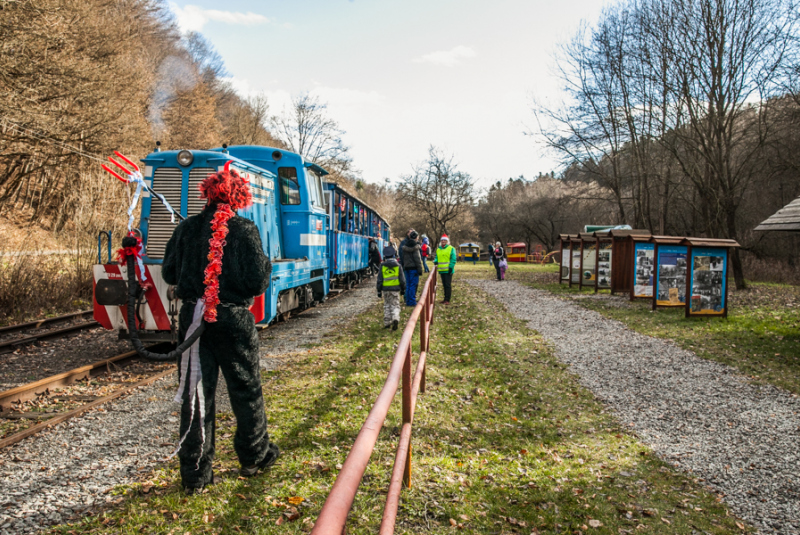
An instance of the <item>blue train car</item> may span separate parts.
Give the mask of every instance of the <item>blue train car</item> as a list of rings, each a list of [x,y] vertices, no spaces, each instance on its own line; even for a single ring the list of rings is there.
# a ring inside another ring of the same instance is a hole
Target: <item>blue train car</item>
[[[364,277],[367,267],[367,237],[373,235],[388,240],[388,225],[380,216],[338,185],[322,180],[328,173],[317,165],[307,162],[298,154],[274,148],[255,146],[233,146],[210,150],[156,151],[144,158],[144,178],[153,190],[164,196],[173,208],[185,217],[199,213],[205,205],[198,192],[198,185],[208,174],[228,168],[236,170],[250,181],[254,204],[237,214],[254,221],[259,230],[264,251],[273,262],[272,280],[265,294],[257,297],[251,310],[259,323],[268,323],[292,311],[313,306],[327,297],[332,282],[350,285]],[[177,223],[159,201],[144,193],[139,230],[146,248],[145,274],[152,283],[144,291],[138,310],[142,340],[175,339],[180,304],[160,274],[165,247]],[[114,264],[98,264],[93,267],[95,287],[94,316],[105,328],[127,331],[127,323],[124,302],[116,302],[126,278],[125,267]],[[332,203],[346,199],[345,205],[358,210],[350,213],[340,231],[340,215]]]
[[[325,184],[330,208],[330,229],[328,233],[331,251],[329,267],[332,279],[341,286],[350,287],[369,275],[368,270],[368,242],[370,238],[376,239],[380,252],[389,242],[390,227],[376,210],[364,203],[344,185],[331,181]]]

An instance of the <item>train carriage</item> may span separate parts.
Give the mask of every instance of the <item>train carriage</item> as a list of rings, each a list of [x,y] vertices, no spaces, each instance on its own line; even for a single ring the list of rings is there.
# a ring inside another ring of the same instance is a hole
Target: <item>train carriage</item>
[[[254,221],[259,231],[264,251],[272,261],[271,282],[265,294],[257,297],[251,309],[258,323],[268,323],[293,310],[306,308],[324,300],[329,293],[331,283],[361,279],[367,270],[367,236],[376,231],[384,240],[388,239],[388,225],[375,211],[367,208],[354,195],[346,194],[349,203],[358,207],[358,212],[350,214],[355,232],[339,231],[334,219],[334,202],[337,190],[344,199],[345,190],[322,180],[328,173],[322,168],[289,151],[260,146],[235,146],[209,150],[156,151],[144,158],[144,179],[153,190],[164,196],[175,211],[186,217],[199,213],[205,204],[198,191],[198,185],[209,173],[232,168],[248,179],[254,201],[252,206],[238,211],[238,215]],[[166,245],[177,223],[165,207],[144,191],[139,232],[145,247],[144,266],[145,284],[137,302],[140,336],[141,340],[163,340],[176,341],[180,303],[173,291],[161,278],[161,265]],[[94,316],[106,329],[118,329],[123,337],[127,331],[127,276],[125,266],[110,263],[94,265]]]
[[[362,201],[344,185],[333,181],[325,182],[330,210],[329,242],[332,252],[330,266],[331,279],[341,285],[350,287],[368,275],[366,268],[369,264],[368,253],[368,244],[369,238],[375,239],[381,252],[389,242],[390,227],[377,211]]]

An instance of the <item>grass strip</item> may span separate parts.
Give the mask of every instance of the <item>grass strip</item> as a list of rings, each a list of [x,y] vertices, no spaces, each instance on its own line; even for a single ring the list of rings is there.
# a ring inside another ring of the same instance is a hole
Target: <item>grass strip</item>
[[[678,474],[617,423],[554,357],[542,338],[504,310],[493,298],[459,280],[469,276],[461,271],[456,275],[453,304],[437,306],[427,377],[428,390],[418,402],[414,425],[412,488],[403,491],[396,533],[489,533],[493,534],[610,533],[752,533],[751,528],[732,517],[719,497],[704,489],[701,481]],[[285,359],[282,368],[263,374],[272,435],[284,454],[272,471],[252,479],[239,478],[231,444],[234,422],[228,414],[218,416],[216,473],[221,480],[199,495],[187,496],[180,491],[176,462],[166,464],[145,482],[115,489],[115,507],[78,523],[57,528],[56,533],[158,533],[162,534],[207,533],[301,533],[310,531],[338,471],[385,378],[400,334],[382,329],[382,307],[377,304],[323,344]],[[399,393],[382,431],[349,518],[348,534],[377,533],[401,423]],[[411,309],[403,309],[404,321]]]
[[[749,289],[736,291],[733,282],[729,280],[729,307],[728,318],[684,317],[684,309],[662,308],[652,312],[650,301],[639,300],[632,302],[626,296],[611,296],[607,290],[595,295],[593,289],[570,288],[557,282],[558,266],[521,265],[513,267],[506,276],[532,287],[548,290],[557,296],[572,299],[580,305],[623,323],[630,328],[642,334],[671,340],[684,349],[691,351],[703,358],[720,362],[736,368],[754,383],[774,385],[800,395],[800,287],[783,284],[749,282]],[[469,266],[470,276],[486,278],[495,272],[481,266],[477,268]]]

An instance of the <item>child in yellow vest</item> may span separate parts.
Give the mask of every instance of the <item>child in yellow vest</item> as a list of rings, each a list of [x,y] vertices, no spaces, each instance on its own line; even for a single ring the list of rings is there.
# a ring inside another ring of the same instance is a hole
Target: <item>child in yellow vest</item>
[[[381,266],[377,281],[377,287],[378,297],[383,297],[384,301],[384,328],[392,327],[392,330],[397,330],[400,318],[400,296],[405,293],[406,283],[404,272],[402,267],[396,259],[397,252],[395,248],[391,245],[384,248],[383,253],[385,259]]]

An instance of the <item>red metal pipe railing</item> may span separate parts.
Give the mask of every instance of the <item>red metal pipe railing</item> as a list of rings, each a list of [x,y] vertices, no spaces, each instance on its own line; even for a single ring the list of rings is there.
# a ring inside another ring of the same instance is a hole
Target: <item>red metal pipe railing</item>
[[[418,392],[425,392],[425,378],[426,358],[430,342],[430,327],[433,321],[437,283],[437,270],[435,266],[425,283],[421,296],[405,327],[386,380],[380,393],[358,435],[328,496],[312,531],[312,535],[339,535],[344,533],[347,518],[379,433],[402,378],[403,406],[403,423],[381,527],[381,534],[393,534],[402,486],[411,487],[411,429]],[[420,319],[420,354],[412,382],[411,378],[412,340],[417,323]]]

